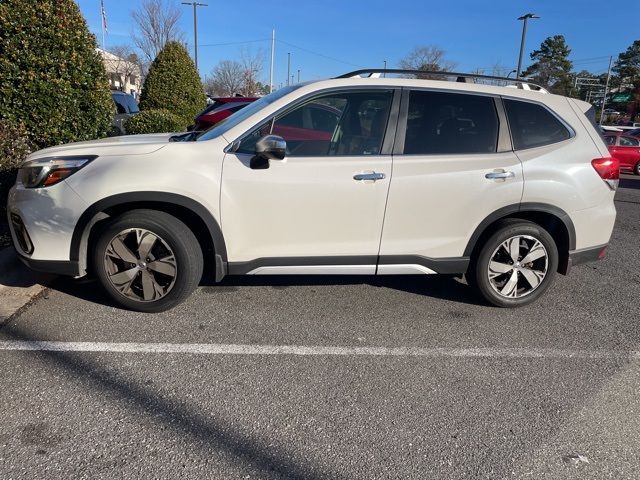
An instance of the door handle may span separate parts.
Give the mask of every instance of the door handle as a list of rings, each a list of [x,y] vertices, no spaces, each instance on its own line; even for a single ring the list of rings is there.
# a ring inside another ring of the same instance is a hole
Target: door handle
[[[387,177],[384,173],[373,172],[369,172],[367,173],[355,174],[353,177],[354,180],[359,181],[372,181],[381,180]]]
[[[515,173],[511,171],[497,170],[499,171],[495,171],[484,174],[486,179],[495,180],[505,180],[508,178],[513,178],[515,177]]]

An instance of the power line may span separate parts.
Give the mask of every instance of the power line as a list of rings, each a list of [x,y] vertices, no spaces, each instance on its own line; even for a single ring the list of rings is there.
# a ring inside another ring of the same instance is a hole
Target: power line
[[[265,38],[263,39],[250,40],[244,41],[230,42],[224,43],[206,44],[202,44],[199,46],[204,47],[227,46],[233,45],[237,45],[253,43],[264,42],[272,40],[269,38]]]
[[[300,50],[305,52],[325,58],[336,62],[341,63],[352,66],[362,68],[367,68],[362,65],[356,64],[346,61],[333,57],[317,52],[299,46],[282,40],[277,40],[278,42]]]

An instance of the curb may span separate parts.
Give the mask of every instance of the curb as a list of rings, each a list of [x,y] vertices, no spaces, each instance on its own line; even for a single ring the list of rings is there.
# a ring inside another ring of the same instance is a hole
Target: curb
[[[14,249],[9,247],[0,250],[0,326],[4,325],[8,319],[30,302],[46,288],[49,283],[53,280],[55,276],[32,271],[22,264],[16,254]]]

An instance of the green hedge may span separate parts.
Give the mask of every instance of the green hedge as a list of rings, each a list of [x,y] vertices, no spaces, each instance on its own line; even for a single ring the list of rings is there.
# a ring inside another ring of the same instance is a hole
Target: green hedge
[[[18,168],[31,151],[26,132],[22,126],[16,127],[9,124],[8,122],[0,120],[0,223],[6,222],[6,202],[9,189],[13,186]]]
[[[186,123],[184,119],[172,113],[165,109],[155,109],[142,111],[127,120],[124,126],[127,134],[132,135],[136,134],[167,133],[178,132],[186,130]]]
[[[152,63],[142,88],[140,99],[140,110],[165,109],[183,118],[185,122],[185,126],[192,123],[195,116],[206,107],[206,97],[200,77],[186,49],[180,44],[176,42],[168,42]]]
[[[25,126],[30,142],[38,148],[69,142],[94,139],[108,134],[114,110],[103,63],[97,51],[95,38],[90,32],[76,2],[72,0],[0,0],[0,119],[5,119],[14,124],[21,123]]]

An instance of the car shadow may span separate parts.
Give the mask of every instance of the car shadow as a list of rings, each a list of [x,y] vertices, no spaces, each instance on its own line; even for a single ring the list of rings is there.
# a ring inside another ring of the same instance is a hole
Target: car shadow
[[[456,277],[443,275],[365,276],[228,276],[218,283],[209,278],[204,278],[199,286],[208,294],[227,293],[231,290],[236,290],[241,288],[268,287],[278,290],[285,290],[291,287],[329,286],[352,285],[366,285],[377,288],[393,289],[405,293],[473,305],[487,306],[475,291]],[[53,290],[90,302],[110,307],[117,306],[104,291],[96,279],[89,277],[74,279],[67,277],[57,277],[48,287]]]
[[[621,177],[619,181],[619,188],[636,189],[640,189],[640,177],[635,178]]]

